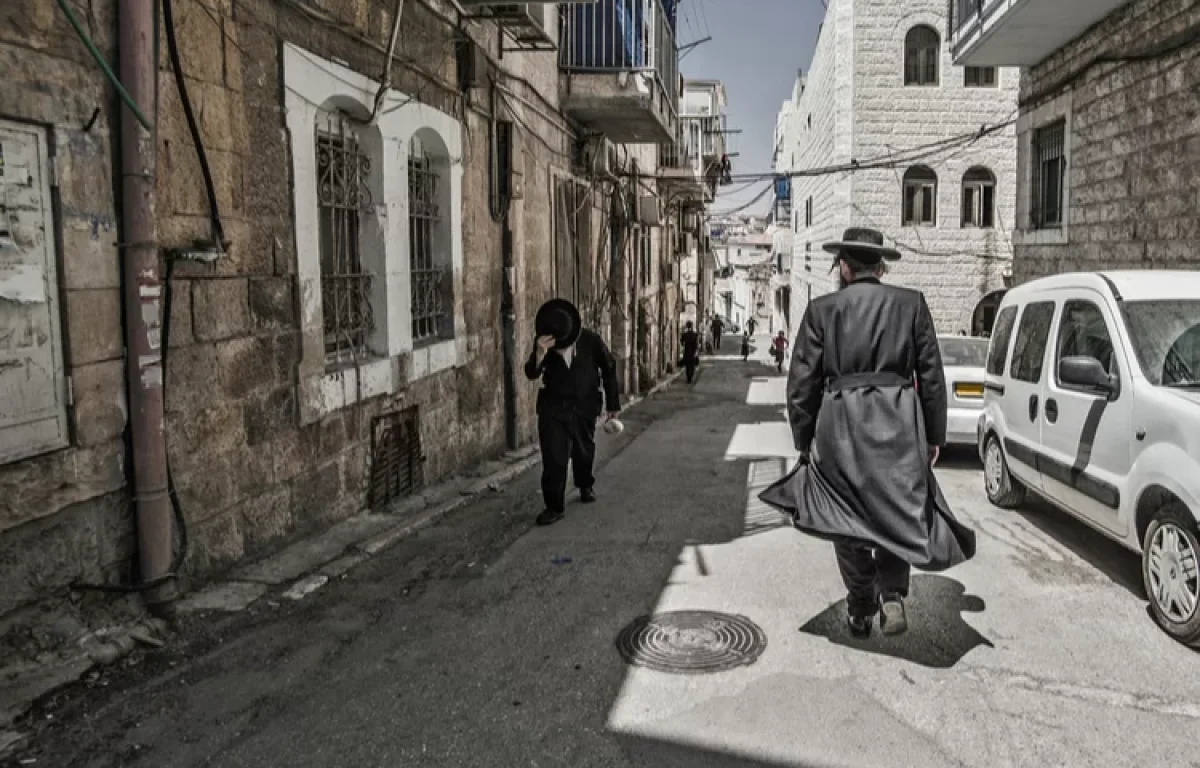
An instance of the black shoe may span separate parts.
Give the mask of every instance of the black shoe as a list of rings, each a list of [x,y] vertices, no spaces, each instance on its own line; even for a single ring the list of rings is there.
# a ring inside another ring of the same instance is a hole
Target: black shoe
[[[536,524],[542,526],[551,525],[559,521],[564,518],[565,514],[563,511],[553,511],[549,509],[545,509],[536,519]]]
[[[593,488],[585,488],[580,490],[580,498],[583,503],[594,503],[597,499],[595,492]]]
[[[881,599],[881,607],[880,622],[882,632],[886,635],[896,635],[904,633],[907,629],[907,621],[903,598],[900,594],[884,594]]]
[[[847,619],[848,625],[851,635],[857,638],[865,638],[870,636],[873,622],[872,617],[864,617],[848,615]]]

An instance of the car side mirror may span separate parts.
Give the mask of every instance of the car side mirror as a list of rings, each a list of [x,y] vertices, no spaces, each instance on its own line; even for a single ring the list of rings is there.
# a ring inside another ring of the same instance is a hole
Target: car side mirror
[[[1116,391],[1116,379],[1110,375],[1099,360],[1090,356],[1069,356],[1063,358],[1059,364],[1059,378],[1062,383],[1072,386],[1091,389],[1095,389],[1110,395]]]

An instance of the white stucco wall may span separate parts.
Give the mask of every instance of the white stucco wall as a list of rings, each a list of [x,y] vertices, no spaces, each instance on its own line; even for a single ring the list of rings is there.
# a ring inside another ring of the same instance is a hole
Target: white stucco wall
[[[945,0],[831,0],[802,94],[796,104],[794,169],[808,169],[855,161],[865,163],[1015,118],[1019,69],[1000,69],[996,88],[966,88],[963,83],[963,68],[953,66],[946,39]],[[939,330],[950,334],[969,328],[974,308],[987,293],[1004,288],[1004,274],[1010,274],[1016,191],[1016,134],[1013,125],[971,144],[937,150],[919,161],[938,174],[937,224],[932,227],[901,226],[903,167],[793,179],[793,209],[796,226],[792,313],[798,319],[807,303],[806,244],[811,244],[813,297],[835,287],[821,243],[838,238],[847,226],[866,226],[882,231],[887,241],[903,253],[887,279],[925,292]],[[908,30],[925,23],[943,35],[937,86],[904,86],[904,41]],[[962,175],[973,166],[987,167],[996,177],[995,227],[988,229],[965,228],[960,225]],[[813,226],[805,227],[805,200],[813,196]],[[807,114],[812,114],[812,130],[807,127]]]

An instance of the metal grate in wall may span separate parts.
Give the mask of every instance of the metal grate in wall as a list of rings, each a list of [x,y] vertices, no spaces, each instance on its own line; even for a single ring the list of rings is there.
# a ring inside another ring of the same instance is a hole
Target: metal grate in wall
[[[417,407],[384,414],[375,418],[372,424],[370,477],[368,505],[374,510],[419,491],[423,484],[422,466],[424,458],[421,448],[419,419]]]

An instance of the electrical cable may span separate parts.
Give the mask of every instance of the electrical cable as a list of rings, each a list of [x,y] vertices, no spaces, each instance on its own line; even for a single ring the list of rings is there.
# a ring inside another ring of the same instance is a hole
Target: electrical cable
[[[163,28],[165,32],[169,58],[191,138],[195,146],[210,209],[210,221],[214,246],[220,252],[224,252],[228,245],[226,241],[210,165],[188,91],[179,53],[174,24],[172,0],[161,0],[163,19]]]
[[[133,100],[80,23],[73,11],[65,0],[57,0],[57,4],[66,16],[68,21],[93,58],[119,95],[121,99],[145,130],[153,132],[153,125]]]

